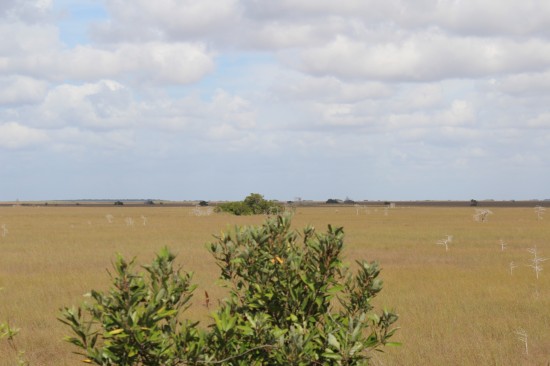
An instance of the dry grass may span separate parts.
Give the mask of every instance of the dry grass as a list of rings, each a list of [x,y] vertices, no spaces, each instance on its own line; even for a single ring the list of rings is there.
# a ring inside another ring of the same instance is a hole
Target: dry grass
[[[400,330],[395,340],[403,343],[403,347],[387,349],[387,353],[375,356],[375,365],[547,365],[550,361],[550,261],[542,263],[549,268],[542,272],[538,281],[528,264],[531,256],[526,249],[536,245],[542,257],[550,257],[550,217],[539,222],[532,208],[495,208],[487,223],[473,222],[471,208],[429,208],[397,207],[385,215],[383,209],[372,208],[357,215],[355,208],[332,208],[300,208],[293,219],[297,229],[311,223],[321,231],[329,224],[345,227],[348,261],[361,258],[381,261],[385,288],[375,303],[393,308],[400,314]],[[9,231],[5,237],[0,236],[0,305],[0,318],[21,329],[17,342],[32,365],[74,365],[81,358],[70,353],[75,349],[61,340],[68,330],[56,320],[59,307],[83,302],[82,295],[92,289],[106,289],[109,284],[108,270],[117,251],[128,257],[136,256],[140,263],[149,262],[159,247],[168,246],[179,254],[179,260],[185,269],[195,272],[195,282],[199,285],[189,317],[207,322],[208,311],[203,305],[205,289],[213,300],[223,297],[223,290],[216,285],[218,271],[204,245],[227,226],[262,223],[264,217],[238,217],[219,215],[198,217],[190,215],[191,208],[153,207],[70,208],[52,207],[2,207],[0,211],[0,226],[4,223]],[[0,365],[15,365],[11,350],[3,342],[0,346]],[[525,356],[523,346],[513,332],[520,327],[529,334],[529,354]],[[454,236],[448,252],[436,242],[447,234]],[[512,261],[519,265],[511,277],[508,264]],[[134,226],[126,226],[125,217],[134,218]],[[507,242],[507,250],[501,251],[499,239]],[[104,216],[108,214],[115,216],[111,225]],[[147,217],[147,225],[142,225],[141,214]]]

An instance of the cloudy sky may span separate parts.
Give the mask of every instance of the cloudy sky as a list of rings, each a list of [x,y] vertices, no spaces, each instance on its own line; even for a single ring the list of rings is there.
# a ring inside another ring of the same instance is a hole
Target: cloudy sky
[[[117,0],[1,0],[0,9],[0,200],[25,200],[103,198],[156,198],[178,200],[205,199],[241,199],[253,191],[279,200],[343,198],[377,200],[454,199],[550,199],[550,2],[539,0]]]

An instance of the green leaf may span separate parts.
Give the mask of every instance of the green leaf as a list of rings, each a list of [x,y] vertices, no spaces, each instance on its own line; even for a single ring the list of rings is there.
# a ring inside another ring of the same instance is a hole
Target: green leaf
[[[397,347],[402,346],[402,343],[400,342],[387,342],[386,341],[385,346],[392,347]]]
[[[328,336],[328,344],[337,350],[340,351],[340,344],[336,338],[333,334],[329,333]]]
[[[340,354],[336,353],[329,349],[325,349],[325,352],[322,353],[322,357],[333,360],[341,360],[342,358],[342,356]]]
[[[117,335],[124,332],[124,329],[120,328],[118,329],[116,329],[107,333],[107,334],[112,336],[113,335]]]

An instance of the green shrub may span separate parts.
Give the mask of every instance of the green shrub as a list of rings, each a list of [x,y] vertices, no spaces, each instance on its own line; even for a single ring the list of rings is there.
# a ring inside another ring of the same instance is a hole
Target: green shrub
[[[246,205],[242,202],[228,202],[226,203],[220,204],[216,209],[217,212],[226,212],[231,213],[238,216],[245,215],[252,215],[253,213],[252,209]]]
[[[371,299],[382,289],[382,282],[377,278],[380,271],[377,263],[359,262],[358,271],[354,276],[342,262],[343,229],[329,227],[326,234],[319,234],[311,227],[306,227],[302,235],[290,230],[290,217],[279,217],[268,220],[260,227],[238,228],[232,233],[222,235],[209,247],[230,289],[230,295],[214,316],[215,323],[207,337],[209,348],[215,359],[223,359],[248,349],[253,351],[240,357],[238,365],[258,364],[263,365],[354,365],[366,362],[371,351],[386,343],[396,330],[390,327],[398,319],[395,314],[385,311],[378,315],[372,313]]]
[[[84,304],[83,307],[62,309],[60,321],[71,327],[74,335],[65,339],[81,349],[80,353],[86,358],[82,361],[102,365],[176,365],[196,362],[200,355],[201,339],[195,323],[180,320],[180,314],[187,306],[195,286],[191,285],[191,275],[174,268],[173,262],[176,257],[166,249],[162,249],[150,266],[144,266],[146,274],[134,272],[134,261],[129,262],[118,256],[114,265],[113,287],[106,293],[92,290],[89,296],[94,300],[94,304]]]
[[[265,200],[261,194],[255,193],[251,193],[242,201],[224,203],[218,206],[218,211],[228,212],[237,215],[251,215],[260,214],[279,213],[283,207],[277,202],[269,200]]]
[[[306,227],[301,234],[291,230],[291,216],[277,216],[256,227],[236,227],[233,232],[221,234],[208,248],[221,270],[221,277],[229,289],[229,295],[212,314],[212,325],[200,329],[197,323],[181,320],[180,314],[187,306],[192,294],[191,275],[173,268],[174,255],[163,249],[150,266],[144,267],[147,273],[135,273],[133,263],[119,257],[115,263],[114,287],[107,293],[90,292],[94,303],[80,308],[63,308],[60,320],[69,326],[75,335],[66,339],[81,350],[86,362],[107,365],[352,365],[367,364],[372,351],[391,344],[388,340],[397,329],[392,327],[398,316],[388,311],[373,313],[372,299],[382,288],[382,281],[378,279],[380,269],[377,263],[360,261],[355,274],[342,262],[343,229],[329,226],[326,234],[319,234],[311,227]]]

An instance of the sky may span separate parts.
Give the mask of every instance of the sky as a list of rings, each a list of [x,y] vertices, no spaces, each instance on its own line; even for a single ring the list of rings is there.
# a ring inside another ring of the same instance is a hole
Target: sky
[[[358,200],[513,200],[550,198],[550,2],[539,0],[137,0],[1,0],[0,9],[0,200],[106,199],[239,200],[253,192],[277,200],[347,198]]]

